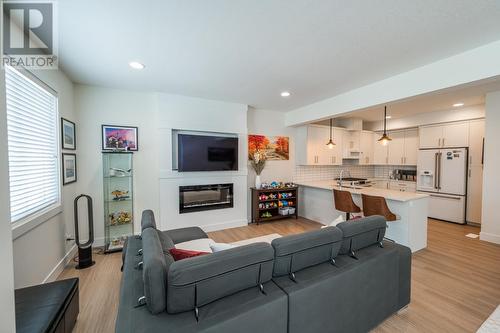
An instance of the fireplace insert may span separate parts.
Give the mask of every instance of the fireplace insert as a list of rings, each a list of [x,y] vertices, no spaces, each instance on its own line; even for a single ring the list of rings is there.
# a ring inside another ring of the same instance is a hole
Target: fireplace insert
[[[202,185],[180,186],[179,189],[179,212],[182,213],[219,209],[229,208],[233,207],[233,184],[213,184],[209,185]]]

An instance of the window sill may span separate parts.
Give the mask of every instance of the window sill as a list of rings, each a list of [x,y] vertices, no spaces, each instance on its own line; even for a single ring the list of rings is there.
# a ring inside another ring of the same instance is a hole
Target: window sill
[[[32,215],[26,217],[12,224],[12,239],[14,240],[20,237],[26,233],[59,214],[62,212],[62,207],[61,203],[57,203],[39,212]]]

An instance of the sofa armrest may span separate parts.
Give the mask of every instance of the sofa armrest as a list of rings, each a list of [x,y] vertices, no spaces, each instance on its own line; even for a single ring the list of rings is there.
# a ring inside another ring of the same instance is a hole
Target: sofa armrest
[[[168,271],[167,300],[167,311],[172,314],[191,310],[242,290],[257,286],[271,280],[272,274],[274,253],[271,245],[264,243],[257,243],[248,245],[174,262]]]
[[[202,238],[209,238],[207,234],[199,227],[189,227],[185,228],[175,229],[163,231],[161,231],[171,238],[175,245],[176,244]]]

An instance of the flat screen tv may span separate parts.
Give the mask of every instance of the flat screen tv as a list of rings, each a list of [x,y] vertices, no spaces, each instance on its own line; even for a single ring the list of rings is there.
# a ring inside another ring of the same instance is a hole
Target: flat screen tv
[[[232,137],[210,136],[204,135],[178,134],[178,171],[182,172],[199,171],[219,171],[238,170],[238,137]]]

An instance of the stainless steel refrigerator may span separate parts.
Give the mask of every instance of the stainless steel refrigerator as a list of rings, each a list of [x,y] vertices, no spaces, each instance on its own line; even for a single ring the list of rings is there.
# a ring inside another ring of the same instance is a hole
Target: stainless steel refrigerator
[[[429,217],[462,224],[466,224],[466,216],[467,170],[468,148],[445,148],[441,149],[423,149],[419,150],[417,172],[418,176],[417,181],[417,191],[426,193],[430,195],[429,206]]]

